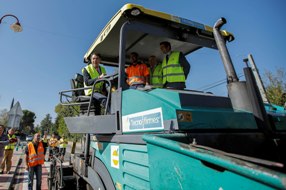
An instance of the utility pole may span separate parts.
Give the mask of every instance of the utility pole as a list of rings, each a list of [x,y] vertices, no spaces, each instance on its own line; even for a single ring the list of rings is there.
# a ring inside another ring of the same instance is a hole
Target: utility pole
[[[254,76],[256,80],[257,85],[259,89],[262,99],[264,103],[268,103],[269,105],[269,101],[267,97],[265,88],[262,81],[258,70],[255,63],[252,55],[250,53],[248,56],[248,61],[249,59],[250,66],[253,72]]]

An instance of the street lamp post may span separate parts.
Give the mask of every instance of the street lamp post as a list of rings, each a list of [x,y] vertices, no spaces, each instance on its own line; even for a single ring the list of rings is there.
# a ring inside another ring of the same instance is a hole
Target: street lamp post
[[[21,25],[18,19],[15,15],[9,14],[5,14],[7,15],[2,16],[0,20],[0,24],[1,24],[3,19],[6,17],[11,16],[9,17],[14,17],[16,20],[16,22],[11,25],[10,28],[15,32],[21,32],[23,30]]]

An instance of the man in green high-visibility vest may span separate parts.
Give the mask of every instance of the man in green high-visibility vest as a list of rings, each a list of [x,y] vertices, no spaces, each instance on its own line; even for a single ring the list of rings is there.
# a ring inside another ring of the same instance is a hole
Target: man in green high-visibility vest
[[[149,57],[148,62],[150,66],[150,84],[155,88],[162,88],[163,86],[163,79],[162,68],[162,64],[160,63],[158,63],[156,56],[153,55]]]
[[[66,148],[68,143],[67,138],[66,140],[65,135],[62,135],[61,139],[59,141],[59,152],[60,158],[62,162],[64,161],[64,157],[66,152]]]
[[[164,41],[160,43],[160,48],[162,52],[165,56],[162,63],[163,77],[163,87],[166,88],[177,89],[182,90],[186,87],[185,82],[189,73],[190,69],[190,65],[186,58],[185,57],[182,52],[176,51],[171,51],[171,45],[168,41]]]
[[[8,136],[4,133],[5,129],[4,125],[0,124],[0,161],[1,163],[4,156],[5,145],[9,144],[9,140]],[[3,170],[0,170],[0,174],[3,174]]]
[[[98,79],[102,79],[106,75],[106,71],[104,67],[100,65],[101,59],[101,55],[98,53],[93,52],[90,56],[91,64],[82,69],[83,76],[84,80],[84,87],[89,87],[93,85]],[[95,90],[93,94],[93,98],[96,100],[95,105],[95,112],[96,116],[101,114],[101,109],[105,108],[106,100],[107,99],[106,94],[106,89],[105,84],[102,80],[102,82],[97,82],[95,85]],[[85,95],[90,96],[92,92],[92,89],[86,89],[85,91]]]
[[[8,133],[9,145],[8,143],[5,147],[3,160],[2,160],[0,168],[0,173],[4,173],[3,172],[6,167],[6,173],[9,174],[10,172],[11,167],[12,163],[13,152],[16,144],[18,140],[14,133],[15,133],[15,131],[12,127],[11,129],[9,129]]]

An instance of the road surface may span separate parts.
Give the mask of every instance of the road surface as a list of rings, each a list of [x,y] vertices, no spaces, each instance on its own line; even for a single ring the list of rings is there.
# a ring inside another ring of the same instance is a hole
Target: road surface
[[[28,171],[25,170],[25,154],[23,154],[19,156],[19,159],[22,159],[22,161],[18,168],[17,172],[15,176],[14,183],[12,187],[12,189],[17,190],[27,190],[28,188]],[[45,162],[42,168],[42,190],[46,190],[48,189],[47,180],[49,173],[50,166],[50,162]],[[72,142],[69,142],[67,147],[66,152],[65,158],[64,165],[68,165],[70,160],[70,154]],[[78,153],[82,152],[81,147],[81,143],[77,143],[76,149],[75,152]],[[34,176],[34,188],[32,189],[36,189],[36,180]],[[46,159],[47,160],[48,158],[48,152],[47,150]],[[24,151],[25,147],[23,150]]]

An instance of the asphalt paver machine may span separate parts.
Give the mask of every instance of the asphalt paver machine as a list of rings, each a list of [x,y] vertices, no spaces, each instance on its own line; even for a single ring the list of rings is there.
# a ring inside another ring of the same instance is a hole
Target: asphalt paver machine
[[[226,22],[224,18],[219,19],[212,27],[173,15],[148,9],[138,5],[126,4],[112,17],[84,56],[84,61],[88,62],[90,54],[94,52],[100,53],[102,57],[102,64],[117,68],[118,72],[97,81],[105,83],[108,92],[106,110],[103,115],[93,115],[92,100],[80,93],[84,89],[77,86],[73,90],[60,92],[61,98],[72,91],[71,100],[67,102],[61,101],[65,105],[80,105],[80,114],[75,117],[66,117],[65,122],[70,132],[86,134],[84,154],[75,154],[72,166],[77,189],[137,189],[238,189],[286,189],[286,177],[285,173],[286,155],[286,126],[281,125],[280,121],[285,121],[285,115],[269,115],[265,110],[252,70],[248,67],[244,68],[245,81],[240,81],[237,75],[227,48],[226,43],[234,40],[233,34],[221,29]],[[181,52],[186,56],[202,49],[211,49],[217,51],[225,70],[227,81],[227,97],[219,96],[206,92],[190,90],[179,90],[147,87],[136,89],[129,89],[126,83],[125,69],[130,63],[126,56],[133,52],[138,52],[142,60],[147,60],[150,55],[155,55],[162,62],[163,56],[158,45],[163,41],[169,41],[172,45],[172,49]],[[81,78],[77,83],[82,84]]]

